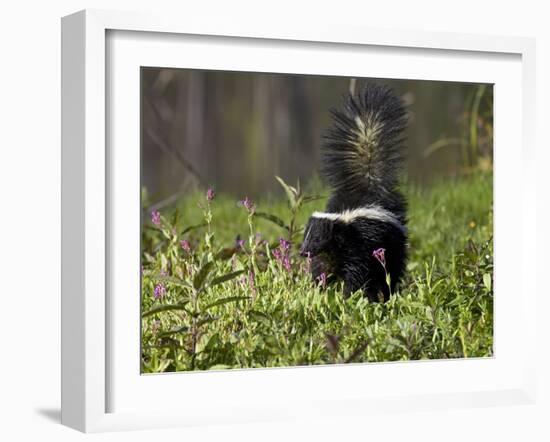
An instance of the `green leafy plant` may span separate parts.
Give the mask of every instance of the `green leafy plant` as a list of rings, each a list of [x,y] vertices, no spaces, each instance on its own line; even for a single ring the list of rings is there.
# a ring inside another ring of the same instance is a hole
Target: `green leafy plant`
[[[291,244],[295,243],[299,236],[303,234],[304,226],[299,224],[297,221],[299,213],[305,204],[323,199],[321,196],[313,195],[306,195],[301,188],[299,181],[295,187],[289,185],[281,178],[276,175],[276,179],[284,190],[288,202],[289,214],[286,220],[284,220],[277,216],[266,212],[255,212],[256,216],[267,220],[271,222],[285,230],[287,235],[287,239]]]

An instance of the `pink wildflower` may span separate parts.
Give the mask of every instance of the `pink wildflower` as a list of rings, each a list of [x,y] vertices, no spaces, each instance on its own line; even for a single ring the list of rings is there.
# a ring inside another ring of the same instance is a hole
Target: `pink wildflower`
[[[279,243],[279,245],[282,251],[288,251],[290,248],[291,243],[283,238],[280,238]]]
[[[288,254],[286,254],[283,259],[282,264],[286,271],[288,272],[292,271],[291,270],[290,258]]]
[[[374,250],[372,254],[373,258],[374,256],[376,260],[377,259],[384,268],[386,267],[385,250],[384,248],[379,248],[375,250]]]
[[[291,272],[290,249],[291,243],[283,238],[280,238],[279,243],[279,247],[274,249],[272,253],[275,258],[283,267],[287,272]]]
[[[209,188],[206,193],[206,198],[209,202],[213,200],[215,196],[215,193],[213,189]]]
[[[253,213],[255,210],[255,206],[252,200],[251,200],[246,196],[244,200],[240,201],[240,202],[246,209],[249,213]]]
[[[155,299],[159,299],[165,295],[166,293],[166,289],[163,284],[160,283],[156,285],[154,289],[154,297]]]
[[[156,226],[160,226],[161,222],[161,219],[159,211],[155,211],[157,210],[151,212],[151,219],[152,223]]]

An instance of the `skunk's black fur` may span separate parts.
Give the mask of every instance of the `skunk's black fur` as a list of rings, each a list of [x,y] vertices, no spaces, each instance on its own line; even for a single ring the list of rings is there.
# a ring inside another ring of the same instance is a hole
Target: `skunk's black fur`
[[[305,231],[301,254],[312,258],[312,272],[314,280],[324,273],[335,279],[344,279],[344,296],[362,288],[369,300],[378,301],[380,292],[386,301],[404,273],[406,261],[406,215],[407,207],[405,199],[398,189],[398,181],[403,155],[403,132],[407,123],[406,114],[402,100],[387,87],[368,83],[357,95],[346,96],[343,110],[332,110],[333,126],[326,134],[322,152],[322,176],[332,191],[325,212],[312,214]],[[386,269],[390,276],[390,287],[388,287],[384,266],[372,255],[374,251],[381,248],[385,249]]]

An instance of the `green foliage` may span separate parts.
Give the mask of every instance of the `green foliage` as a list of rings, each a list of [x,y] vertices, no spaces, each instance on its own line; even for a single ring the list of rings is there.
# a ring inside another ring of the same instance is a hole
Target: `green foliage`
[[[410,214],[410,243],[408,271],[399,291],[385,304],[371,304],[358,292],[344,300],[341,283],[325,288],[311,281],[307,261],[297,255],[303,227],[310,213],[324,206],[326,200],[306,195],[323,193],[319,188],[304,190],[279,181],[285,191],[286,199],[272,198],[257,202],[250,211],[227,196],[219,195],[212,201],[205,201],[204,194],[188,196],[169,214],[163,214],[159,225],[145,224],[142,236],[142,371],[148,373],[171,371],[306,365],[317,364],[492,356],[493,338],[492,176],[486,172],[450,183],[441,183],[429,191],[409,190]],[[288,251],[280,238],[291,241]]]

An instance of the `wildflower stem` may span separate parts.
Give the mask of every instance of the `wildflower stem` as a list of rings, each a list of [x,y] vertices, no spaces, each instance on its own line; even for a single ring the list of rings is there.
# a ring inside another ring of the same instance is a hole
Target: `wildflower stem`
[[[251,251],[250,256],[250,265],[253,270],[257,272],[256,259],[256,255],[257,245],[255,239],[256,238],[254,230],[254,225],[253,218],[254,212],[249,212],[248,216],[249,234],[249,246]]]

